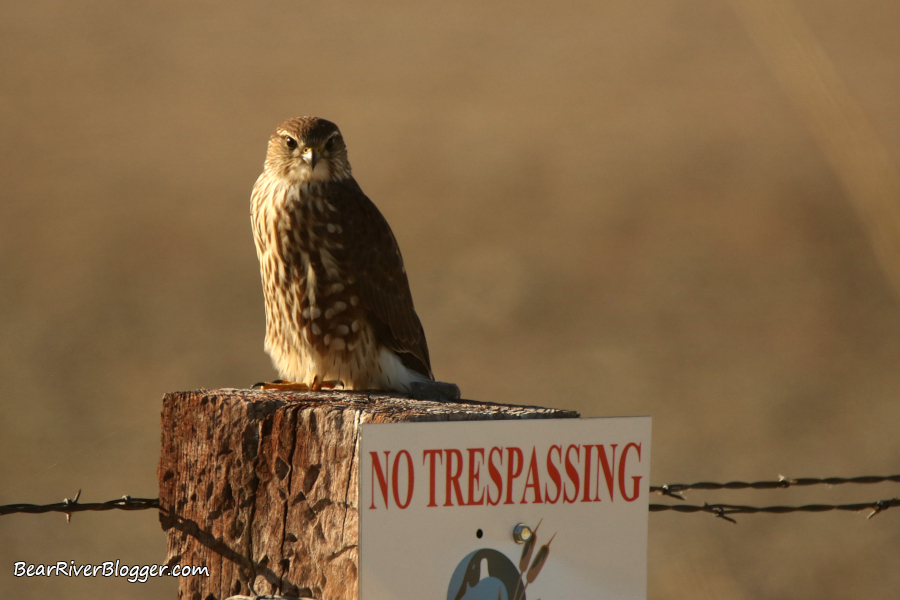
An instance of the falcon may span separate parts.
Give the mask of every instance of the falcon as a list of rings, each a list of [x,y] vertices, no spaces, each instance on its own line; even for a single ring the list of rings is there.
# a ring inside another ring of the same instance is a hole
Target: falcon
[[[415,311],[401,252],[387,221],[353,178],[342,133],[334,123],[314,116],[284,120],[270,137],[264,169],[254,186],[251,199],[251,219],[265,299],[266,325],[265,348],[283,380],[262,384],[263,389],[316,391],[321,389],[384,390],[446,400],[459,398],[459,389],[453,384],[435,382],[423,327]]]

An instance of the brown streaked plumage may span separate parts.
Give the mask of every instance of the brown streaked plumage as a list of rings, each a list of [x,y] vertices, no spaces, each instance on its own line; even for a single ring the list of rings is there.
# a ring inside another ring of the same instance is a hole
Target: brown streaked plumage
[[[264,290],[267,328],[265,346],[282,378],[313,388],[325,383],[342,385],[346,389],[380,389],[410,393],[414,383],[432,382],[433,378],[424,332],[414,307],[399,247],[386,220],[353,179],[343,139],[336,125],[321,118],[303,117],[284,121],[270,138],[264,170],[254,186],[251,201],[251,217]]]

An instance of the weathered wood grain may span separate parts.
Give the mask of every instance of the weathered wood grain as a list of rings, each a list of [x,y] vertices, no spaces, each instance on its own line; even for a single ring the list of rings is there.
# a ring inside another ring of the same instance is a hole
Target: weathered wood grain
[[[180,579],[179,600],[222,600],[232,595],[249,593],[248,582],[257,593],[308,596],[323,600],[357,600],[358,482],[357,460],[359,424],[373,422],[555,418],[578,417],[573,411],[461,401],[450,403],[419,401],[393,395],[343,392],[303,393],[222,389],[168,393],[163,399],[161,456],[158,470],[162,526],[168,537],[167,564],[208,565],[211,577],[195,576]]]

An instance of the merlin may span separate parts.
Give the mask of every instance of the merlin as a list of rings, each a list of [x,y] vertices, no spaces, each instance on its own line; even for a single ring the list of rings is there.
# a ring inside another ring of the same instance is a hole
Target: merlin
[[[454,384],[435,382],[423,328],[416,313],[399,247],[387,221],[353,178],[343,137],[336,124],[317,117],[290,118],[279,125],[269,140],[264,169],[252,190],[251,217],[265,300],[266,324],[265,348],[283,380],[262,386],[267,389],[314,390],[337,388],[352,390],[386,390],[437,399],[457,399],[460,393]]]

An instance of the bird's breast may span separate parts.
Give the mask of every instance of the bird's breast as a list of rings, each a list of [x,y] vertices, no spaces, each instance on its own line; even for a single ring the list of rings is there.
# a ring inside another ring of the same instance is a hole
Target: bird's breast
[[[304,381],[310,373],[321,375],[322,371],[346,371],[341,379],[352,376],[351,371],[364,371],[364,354],[371,351],[373,337],[360,303],[354,266],[347,257],[344,241],[344,229],[339,213],[318,186],[295,185],[282,190],[272,189],[268,201],[254,202],[254,230],[260,262],[266,303],[267,325],[266,346],[282,375],[296,381]]]

